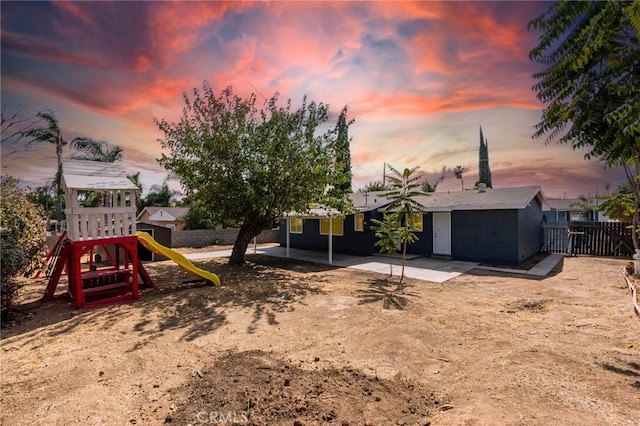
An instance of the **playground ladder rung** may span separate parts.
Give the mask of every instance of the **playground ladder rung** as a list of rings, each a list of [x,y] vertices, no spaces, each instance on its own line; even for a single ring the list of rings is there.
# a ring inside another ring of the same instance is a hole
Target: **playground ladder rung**
[[[106,285],[84,289],[82,290],[84,294],[90,294],[104,292],[121,288],[129,288],[131,285],[131,283],[127,281],[128,282],[122,282]]]

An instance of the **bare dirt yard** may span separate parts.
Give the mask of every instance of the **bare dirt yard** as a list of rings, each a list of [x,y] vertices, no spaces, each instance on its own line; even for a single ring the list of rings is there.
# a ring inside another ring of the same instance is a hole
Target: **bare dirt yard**
[[[169,261],[146,265],[159,288],[144,291],[137,302],[76,310],[64,296],[42,306],[37,301],[44,291],[44,282],[31,281],[22,292],[23,319],[14,324],[3,324],[1,345],[1,421],[3,425],[69,424],[148,425],[162,424],[349,425],[640,425],[640,319],[634,314],[622,272],[627,261],[595,258],[567,258],[547,279],[534,279],[476,269],[440,285],[411,279],[404,293],[393,293],[397,280],[382,275],[250,254],[244,267],[229,267],[222,258],[195,263],[220,275],[223,288],[182,283],[193,278]]]

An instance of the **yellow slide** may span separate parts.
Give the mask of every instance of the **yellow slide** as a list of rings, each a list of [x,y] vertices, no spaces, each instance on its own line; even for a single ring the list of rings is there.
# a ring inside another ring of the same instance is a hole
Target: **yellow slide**
[[[171,249],[160,244],[152,238],[150,234],[138,231],[137,234],[139,242],[149,250],[155,253],[160,254],[172,260],[185,270],[187,272],[194,275],[199,276],[211,282],[217,286],[221,285],[220,279],[217,275],[204,270],[197,267],[181,254]]]

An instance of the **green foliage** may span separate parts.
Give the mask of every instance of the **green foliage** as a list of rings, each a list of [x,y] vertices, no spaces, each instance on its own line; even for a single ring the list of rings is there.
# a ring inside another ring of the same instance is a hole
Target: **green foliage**
[[[140,201],[140,209],[144,209],[146,207],[174,207],[178,204],[176,198],[178,194],[177,192],[170,189],[166,181],[161,185],[152,185],[149,192],[146,197],[142,198]]]
[[[477,183],[476,181],[476,186],[481,183],[485,184],[487,188],[492,188],[492,179],[489,162],[488,149],[488,143],[486,139],[483,135],[482,129],[480,126],[480,134],[479,157],[479,179]]]
[[[434,183],[430,183],[429,181],[425,180],[422,184],[422,191],[425,193],[432,193],[436,191],[437,187],[445,178],[444,176],[440,176]]]
[[[335,171],[336,175],[334,179],[335,183],[334,188],[341,194],[348,194],[352,192],[352,173],[350,151],[350,145],[351,139],[348,135],[348,128],[355,120],[347,121],[347,114],[348,108],[346,105],[342,110],[339,116],[335,131],[337,135],[335,145],[336,154],[335,165]]]
[[[34,190],[27,193],[27,197],[33,204],[42,208],[46,213],[48,218],[55,218],[56,214],[55,203],[56,203],[55,199],[51,194],[51,188],[48,186],[40,186]]]
[[[206,205],[199,201],[194,201],[189,207],[189,211],[183,216],[184,224],[184,229],[190,230],[205,229],[215,229],[220,223],[212,210]]]
[[[165,120],[154,121],[165,136],[159,143],[170,153],[159,158],[160,164],[180,178],[190,200],[207,206],[222,223],[240,223],[240,229],[229,263],[234,264],[243,263],[246,248],[251,239],[265,229],[269,229],[286,213],[291,211],[306,212],[311,204],[325,202],[328,188],[337,187],[335,161],[337,154],[335,130],[331,129],[321,135],[316,134],[317,128],[328,120],[328,107],[303,98],[302,105],[295,110],[289,100],[285,107],[278,106],[278,93],[269,99],[260,111],[256,106],[256,94],[244,99],[235,95],[230,87],[216,95],[208,84],[204,82],[202,90],[194,89],[190,97],[185,93],[183,115],[177,123],[170,123]]]
[[[38,119],[40,119],[43,125],[31,127],[27,130],[21,133],[21,136],[27,138],[30,143],[49,143],[54,145],[56,149],[57,164],[57,168],[53,183],[56,193],[56,213],[57,227],[59,227],[62,220],[62,153],[63,147],[68,143],[62,137],[58,119],[52,111],[42,111],[37,114]]]
[[[3,321],[10,312],[12,301],[18,290],[17,278],[31,273],[41,266],[42,259],[40,255],[45,246],[46,238],[46,213],[30,201],[24,191],[18,187],[18,182],[15,178],[6,176],[2,178],[0,193],[0,232],[1,242],[0,246],[2,270],[1,279],[1,313]]]
[[[583,195],[581,195],[576,202],[572,203],[570,207],[577,207],[584,211],[585,212],[590,213],[595,211],[596,210],[596,206],[594,200]]]
[[[623,222],[630,223],[632,222],[635,209],[634,208],[634,195],[633,191],[628,183],[625,183],[618,188],[612,195],[599,206],[598,210],[602,212],[611,219]]]
[[[453,171],[456,178],[461,180],[461,188],[463,192],[464,190],[464,183],[463,174],[465,170],[461,165],[459,165],[455,167]]]
[[[622,165],[627,173],[629,183],[634,193],[636,205],[640,204],[640,181],[637,176],[640,165],[640,33],[640,7],[638,2],[594,1],[585,2],[560,1],[553,4],[541,15],[529,23],[529,27],[540,31],[539,43],[530,53],[530,59],[547,67],[533,76],[538,82],[533,86],[539,100],[545,104],[541,120],[536,126],[534,138],[546,137],[546,143],[556,140],[562,143],[569,143],[575,149],[586,149],[585,158],[598,158],[610,165]],[[638,248],[637,233],[633,232],[634,246]],[[638,221],[636,212],[633,222],[635,230]]]
[[[387,191],[391,189],[391,187],[386,185],[381,181],[375,181],[369,183],[359,190],[359,192],[368,192],[383,191]]]
[[[110,149],[106,141],[96,141],[87,137],[76,137],[71,142],[71,147],[76,149],[77,153],[74,154],[69,158],[78,160],[93,161],[111,163],[122,160],[123,152],[121,146],[115,146]]]
[[[406,258],[407,245],[413,243],[417,238],[413,232],[413,218],[414,214],[423,212],[426,208],[414,198],[425,195],[428,195],[420,189],[423,178],[422,174],[416,174],[419,168],[418,166],[411,169],[405,168],[402,173],[387,163],[387,166],[392,174],[386,177],[390,181],[392,190],[382,195],[391,200],[391,203],[385,208],[384,212],[399,212],[402,221],[400,237],[403,244],[402,270],[400,284],[403,281]]]
[[[380,253],[387,254],[395,254],[401,241],[401,235],[402,231],[399,227],[399,213],[384,213],[383,217],[383,221],[376,219],[371,219],[371,222],[375,225],[371,227],[375,231],[375,235],[378,239],[375,244],[375,246],[380,247]],[[390,277],[392,274],[392,263],[390,260]]]

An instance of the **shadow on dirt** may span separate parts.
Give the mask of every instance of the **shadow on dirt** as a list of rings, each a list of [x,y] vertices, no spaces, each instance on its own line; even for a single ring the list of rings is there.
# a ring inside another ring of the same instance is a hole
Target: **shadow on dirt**
[[[603,369],[625,376],[635,378],[640,378],[640,364],[634,362],[630,362],[626,365],[630,368],[621,368],[610,364],[604,363],[599,364]],[[630,384],[631,386],[640,389],[640,380],[636,380]]]
[[[3,327],[2,340],[21,335],[21,347],[45,335],[52,338],[72,331],[83,324],[94,323],[102,329],[116,327],[123,317],[136,317],[132,331],[146,338],[132,349],[138,349],[149,340],[160,336],[170,330],[181,330],[181,339],[191,341],[228,323],[227,310],[240,308],[251,312],[251,320],[246,329],[249,334],[256,332],[261,325],[277,325],[277,314],[294,311],[307,295],[323,293],[318,285],[329,279],[315,273],[329,269],[320,265],[294,260],[253,255],[248,257],[245,265],[228,265],[224,258],[193,262],[200,268],[216,273],[224,284],[220,287],[211,286],[203,281],[198,283],[178,266],[169,261],[144,264],[157,288],[142,290],[139,301],[78,310],[74,309],[74,302],[64,294],[59,294],[53,301],[42,304],[39,300],[47,283],[32,283],[23,296],[24,303],[17,306],[22,314],[22,320],[10,327]],[[61,282],[57,293],[66,288],[66,284]]]
[[[417,295],[408,291],[408,287],[398,291],[398,283],[387,278],[374,277],[369,279],[367,283],[368,287],[364,289],[359,289],[355,291],[360,299],[358,305],[382,302],[383,308],[388,309],[394,309],[403,310],[407,307],[410,297],[416,297]]]

